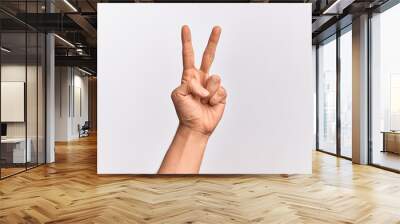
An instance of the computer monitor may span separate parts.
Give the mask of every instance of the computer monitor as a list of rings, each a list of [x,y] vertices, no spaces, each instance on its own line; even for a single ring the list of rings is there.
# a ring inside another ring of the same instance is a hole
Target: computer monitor
[[[3,136],[7,136],[7,124],[5,123],[1,123],[1,134],[2,138]]]

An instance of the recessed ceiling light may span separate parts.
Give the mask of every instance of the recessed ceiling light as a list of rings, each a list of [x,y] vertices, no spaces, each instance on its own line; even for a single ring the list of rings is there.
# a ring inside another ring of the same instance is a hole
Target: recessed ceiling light
[[[78,67],[78,71],[79,70],[84,73],[90,76],[94,75],[93,74],[85,70]]]
[[[8,53],[9,53],[12,51],[4,47],[1,47],[1,49],[0,47],[1,51]]]
[[[322,14],[326,15],[327,14],[342,14],[344,9],[354,2],[354,0],[335,0],[328,8],[324,10]]]
[[[64,0],[64,3],[68,5],[74,12],[78,12],[78,11],[68,0]]]
[[[53,35],[58,38],[58,39],[62,41],[66,44],[73,48],[75,48],[75,45],[65,39],[60,36],[56,34]]]

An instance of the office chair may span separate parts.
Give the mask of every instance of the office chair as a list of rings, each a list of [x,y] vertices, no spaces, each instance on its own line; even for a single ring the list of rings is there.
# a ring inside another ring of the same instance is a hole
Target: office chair
[[[81,125],[78,125],[79,133],[79,138],[82,137],[87,137],[89,134],[90,124],[89,126],[89,121],[85,121],[85,122],[80,128],[79,126]]]

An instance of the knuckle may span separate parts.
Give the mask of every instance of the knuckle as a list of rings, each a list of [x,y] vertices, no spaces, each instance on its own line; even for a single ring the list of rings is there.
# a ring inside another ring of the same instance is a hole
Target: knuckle
[[[221,91],[220,92],[221,96],[222,96],[226,98],[228,94],[227,93],[226,89],[223,87],[221,87]]]
[[[217,104],[218,100],[218,98],[214,96],[215,97],[212,97],[209,101],[211,105],[213,105]]]
[[[181,87],[178,87],[172,91],[171,94],[171,98],[172,100],[176,99],[179,95],[179,88]]]
[[[185,71],[184,70],[183,76],[185,79],[189,81],[196,78],[197,74],[196,70],[194,69],[189,69]]]
[[[183,52],[184,56],[189,57],[193,57],[194,55],[193,51],[190,49],[184,49]]]
[[[192,79],[187,83],[189,90],[193,90],[193,86],[194,87],[196,83],[195,84],[196,80],[194,78]]]

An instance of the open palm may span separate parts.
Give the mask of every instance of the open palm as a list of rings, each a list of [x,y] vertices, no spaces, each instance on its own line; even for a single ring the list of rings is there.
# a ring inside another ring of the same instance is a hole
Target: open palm
[[[222,116],[224,111],[227,95],[226,91],[221,85],[221,80],[219,76],[215,75],[209,75],[209,71],[214,58],[221,31],[221,27],[214,27],[212,31],[206,48],[204,52],[201,64],[200,69],[197,69],[194,64],[194,53],[192,45],[190,30],[188,26],[183,26],[181,35],[182,41],[183,69],[181,84],[172,92],[171,96],[181,125],[185,126],[191,129],[207,135],[210,135],[216,127]]]

